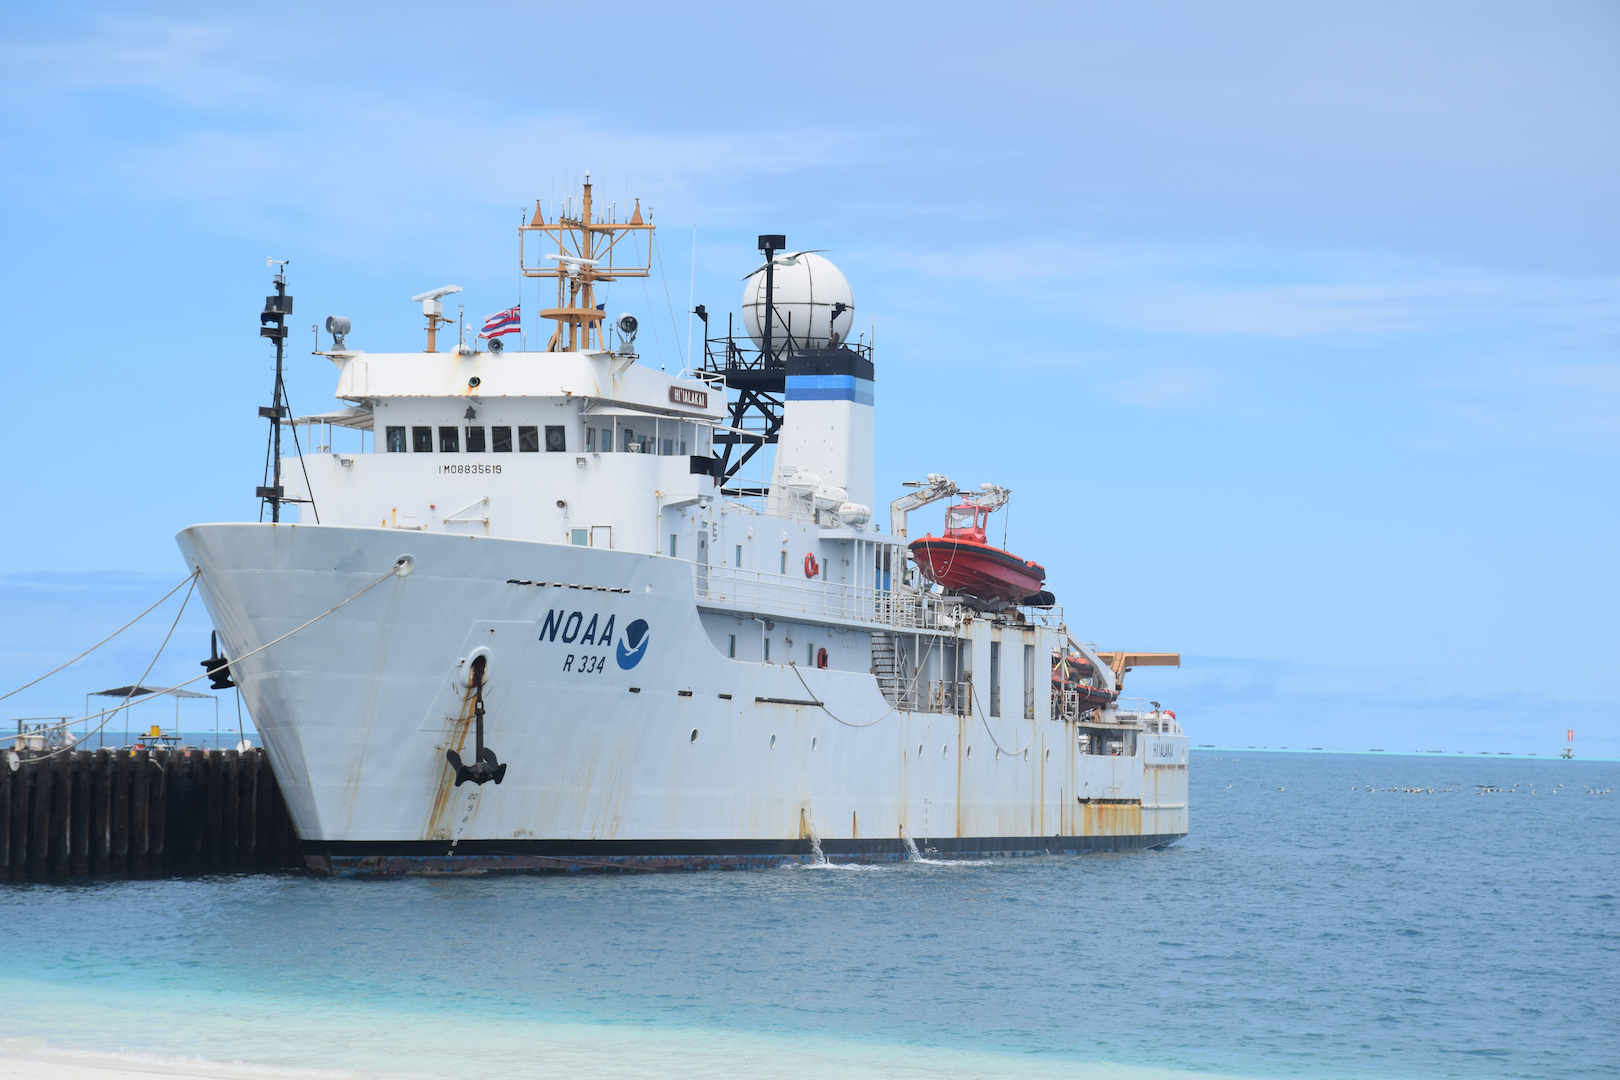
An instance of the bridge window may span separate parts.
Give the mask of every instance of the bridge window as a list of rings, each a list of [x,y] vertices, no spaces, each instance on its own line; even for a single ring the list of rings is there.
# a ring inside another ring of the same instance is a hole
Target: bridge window
[[[545,431],[545,448],[547,452],[566,452],[566,445],[565,427],[561,426],[546,426]]]
[[[439,451],[443,453],[459,452],[459,429],[454,426],[440,426],[439,431]]]
[[[430,453],[432,449],[432,439],[433,433],[431,427],[420,426],[412,428],[413,452],[420,453]]]
[[[539,452],[539,439],[538,426],[518,426],[518,452]]]
[[[512,429],[508,426],[495,426],[491,428],[493,440],[493,452],[509,452],[513,451],[512,438]]]
[[[587,427],[585,430],[585,452],[594,452],[596,448],[596,429]]]
[[[728,650],[727,654],[729,658],[736,658],[736,635],[728,635]]]
[[[405,453],[407,449],[405,428],[401,426],[388,426],[386,430],[386,453]]]
[[[481,426],[468,426],[466,430],[466,450],[470,453],[482,453],[486,452],[485,428]]]

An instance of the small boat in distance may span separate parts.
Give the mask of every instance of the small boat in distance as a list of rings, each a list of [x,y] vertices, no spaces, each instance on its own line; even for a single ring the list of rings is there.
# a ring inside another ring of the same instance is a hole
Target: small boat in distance
[[[947,509],[943,537],[925,536],[908,545],[922,574],[948,591],[973,597],[995,607],[1024,603],[1050,606],[1052,601],[1040,596],[1046,573],[1043,566],[988,544],[985,527],[989,514],[1005,505],[1011,491],[995,485],[983,484],[980,492]]]

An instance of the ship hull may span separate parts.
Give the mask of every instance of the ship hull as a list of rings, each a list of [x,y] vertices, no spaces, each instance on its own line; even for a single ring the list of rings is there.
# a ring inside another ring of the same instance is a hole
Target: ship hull
[[[195,525],[177,538],[202,590],[239,685],[271,760],[312,870],[340,874],[619,871],[768,866],[817,860],[884,861],[907,857],[908,839],[930,857],[963,858],[1160,847],[1186,832],[1186,737],[1143,735],[1133,755],[1105,757],[1078,751],[1074,723],[902,711],[885,701],[870,671],[818,670],[729,658],[710,637],[693,597],[693,564],[653,555],[492,538],[323,525]],[[486,656],[486,743],[509,768],[502,783],[456,785],[445,751],[473,759],[472,700],[466,673],[476,655]],[[413,557],[409,576],[386,576],[401,555]],[[317,616],[318,621],[256,655],[247,655]]]

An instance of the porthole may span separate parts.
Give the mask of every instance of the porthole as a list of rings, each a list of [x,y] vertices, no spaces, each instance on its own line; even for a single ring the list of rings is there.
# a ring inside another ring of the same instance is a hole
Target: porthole
[[[811,747],[812,751],[815,751],[817,747],[817,737],[812,737],[811,743]]]
[[[776,744],[776,736],[772,734],[769,741],[769,746],[772,750]]]
[[[966,757],[970,759],[972,755],[972,748],[970,744],[966,751]]]
[[[477,388],[481,383],[481,379],[476,376],[469,378],[468,384],[469,388]]]
[[[1051,756],[1051,748],[1046,749],[1044,754],[1045,760],[1049,761]]]
[[[995,759],[998,760],[1001,755],[1001,751],[998,746],[994,754]]]
[[[942,758],[947,757],[948,755],[948,745],[942,745]]]
[[[698,729],[695,728],[691,730],[689,742],[693,743],[697,742],[698,737]]]
[[[1028,762],[1029,756],[1029,751],[1027,747],[1023,752],[1023,759]]]
[[[924,747],[923,744],[919,744],[918,749],[918,756],[921,757],[924,751]]]

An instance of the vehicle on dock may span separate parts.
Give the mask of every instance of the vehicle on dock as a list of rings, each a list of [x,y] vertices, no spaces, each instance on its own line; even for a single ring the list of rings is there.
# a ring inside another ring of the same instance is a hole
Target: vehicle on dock
[[[278,349],[277,393],[270,408],[275,473],[260,490],[270,521],[192,525],[176,537],[218,629],[219,660],[242,691],[314,870],[339,874],[772,866],[816,859],[895,860],[924,847],[950,858],[1161,847],[1187,834],[1187,740],[1172,714],[1122,707],[1118,693],[1130,663],[1180,663],[1175,654],[1103,653],[1072,635],[1039,566],[985,543],[985,522],[1010,493],[991,484],[969,492],[935,473],[892,501],[889,532],[873,525],[874,343],[854,328],[854,295],[831,261],[762,235],[763,264],[746,280],[742,331],[706,338],[702,365],[672,375],[639,360],[635,316],[608,314],[599,287],[651,273],[650,220],[595,207],[588,173],[582,196],[520,226],[521,273],[557,284],[542,348],[524,349],[518,307],[490,317],[483,337],[438,350],[448,287],[421,294],[428,344],[422,353],[368,353],[348,345],[349,320],[327,319],[340,410],[287,418],[278,368],[292,306],[281,270],[260,322]],[[949,498],[947,534],[907,542],[907,513]],[[332,429],[358,429],[361,452],[334,452]]]

